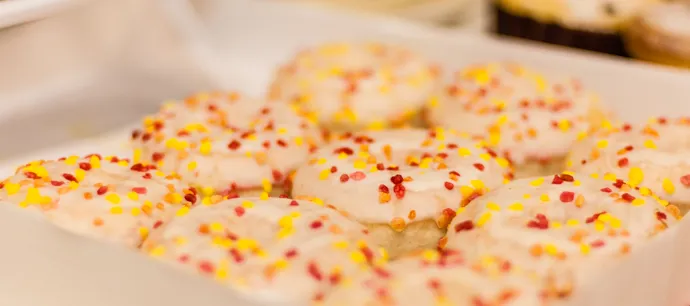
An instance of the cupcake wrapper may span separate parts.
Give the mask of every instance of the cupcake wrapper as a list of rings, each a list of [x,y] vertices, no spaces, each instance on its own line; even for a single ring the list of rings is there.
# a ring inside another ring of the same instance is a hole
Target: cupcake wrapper
[[[621,35],[617,34],[600,33],[566,28],[556,24],[550,23],[543,23],[528,17],[517,16],[501,8],[499,4],[492,2],[492,8],[495,14],[495,23],[494,32],[499,34],[564,46],[621,56],[630,57],[625,50]]]

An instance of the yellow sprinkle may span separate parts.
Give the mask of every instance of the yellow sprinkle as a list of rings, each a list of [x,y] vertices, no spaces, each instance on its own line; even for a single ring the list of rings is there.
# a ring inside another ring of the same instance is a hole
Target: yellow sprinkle
[[[596,145],[598,148],[603,149],[607,147],[608,147],[608,141],[606,140],[599,140]]]
[[[165,247],[159,245],[153,248],[149,251],[149,255],[153,257],[159,257],[165,254]]]
[[[483,154],[479,154],[479,157],[484,160],[487,161],[488,161],[492,158],[490,154],[486,153],[481,153]]]
[[[139,199],[139,195],[135,192],[130,191],[130,192],[127,193],[127,197],[131,200],[133,201],[137,201]]]
[[[281,228],[277,234],[277,237],[280,239],[288,237],[295,233],[295,229],[291,227],[287,228]]]
[[[616,181],[617,179],[616,175],[612,173],[606,173],[603,178],[605,180],[612,181]]]
[[[188,163],[187,168],[190,171],[192,171],[197,168],[197,163],[196,161],[192,161]]]
[[[649,188],[645,187],[641,187],[639,190],[641,195],[644,196],[648,196],[652,194],[651,190]]]
[[[562,223],[557,221],[554,221],[550,222],[549,226],[553,228],[558,229],[562,227]]]
[[[118,204],[120,203],[120,199],[119,195],[118,195],[114,193],[109,193],[109,194],[105,196],[105,199],[113,204]]]
[[[321,165],[325,164],[326,162],[327,164],[327,159],[323,158],[318,158],[316,162],[316,164]]]
[[[439,102],[439,98],[437,96],[433,96],[429,98],[428,103],[429,107],[434,107],[438,106]]]
[[[365,169],[366,167],[366,162],[361,160],[358,160],[354,162],[354,168],[359,169]]]
[[[274,264],[274,265],[278,270],[282,270],[286,269],[289,265],[289,262],[285,259],[278,259]]]
[[[573,227],[575,227],[579,225],[579,221],[576,219],[570,219],[566,221],[566,225]]]
[[[590,177],[596,179],[600,178],[599,177],[599,174],[597,173],[594,173],[590,174]]]
[[[84,170],[80,169],[76,169],[75,172],[75,177],[78,182],[79,182],[83,181],[84,177],[85,177],[86,173]]]
[[[263,191],[268,192],[270,193],[272,190],[272,184],[270,180],[268,179],[262,179],[261,183],[262,185]]]
[[[543,177],[540,177],[530,182],[530,185],[535,187],[539,186],[543,184],[545,180]]]
[[[333,247],[336,249],[346,249],[349,245],[350,244],[346,241],[337,241],[333,243]]]
[[[251,250],[257,247],[258,243],[254,240],[245,238],[239,238],[237,242],[237,246],[238,250],[243,251]]]
[[[69,189],[74,190],[75,190],[79,187],[79,183],[72,181],[71,180],[68,184]]]
[[[569,130],[571,125],[570,122],[570,121],[564,119],[564,120],[559,121],[558,124],[559,129],[561,129],[563,131],[567,131]]]
[[[19,191],[21,186],[19,184],[15,183],[9,183],[5,184],[5,189],[8,195],[12,195],[15,194]]]
[[[522,211],[524,208],[523,204],[517,202],[512,204],[508,207],[508,209],[514,211]]]
[[[380,120],[375,120],[377,121],[370,122],[367,126],[368,129],[374,131],[376,131],[383,130],[386,126],[385,122],[384,122]]]
[[[212,144],[211,142],[207,140],[202,140],[199,147],[199,151],[202,155],[206,155],[210,154],[212,148]]]
[[[594,221],[594,226],[595,230],[600,231],[600,232],[605,230],[605,223],[602,221],[597,219],[597,220]]]
[[[548,195],[549,194],[543,194],[540,196],[540,200],[543,202],[548,202],[550,199]]]
[[[217,222],[213,222],[209,224],[209,229],[213,232],[220,233],[224,231],[224,229],[223,225]]]
[[[586,131],[582,131],[578,133],[576,137],[577,140],[580,141],[586,138],[587,138],[588,134]]]
[[[576,186],[581,186],[582,182],[581,184],[581,181],[576,179],[576,180],[573,181],[573,185]]]
[[[79,158],[78,156],[69,156],[69,157],[65,159],[64,163],[68,165],[75,165],[77,162]]]
[[[556,246],[552,244],[545,244],[544,247],[544,251],[548,254],[554,256],[558,254],[558,250]]]
[[[356,263],[362,263],[366,262],[366,256],[359,251],[353,251],[350,255],[351,259]]]
[[[504,158],[500,157],[496,158],[496,160],[497,163],[500,167],[507,168],[510,164],[508,160]]]
[[[526,199],[527,199],[531,198],[531,194],[523,194],[523,198]]]
[[[111,207],[110,212],[112,214],[118,215],[123,213],[123,211],[122,207],[118,206],[113,206],[115,207]]]
[[[144,227],[140,227],[139,230],[139,234],[142,239],[144,239],[148,236],[149,232],[148,228]]]
[[[485,213],[481,215],[477,222],[478,227],[479,226],[482,226],[488,222],[491,219],[492,215],[490,212],[485,212]]]
[[[632,202],[631,205],[636,206],[641,206],[645,204],[645,201],[643,199],[639,198],[635,198]]]
[[[471,180],[470,183],[475,189],[481,189],[485,187],[483,181],[474,179],[476,180]]]
[[[180,207],[175,214],[175,215],[179,217],[184,217],[188,212],[189,214],[189,207],[185,206]]]
[[[293,137],[295,138],[293,139],[296,146],[302,146],[304,144],[304,140],[303,137],[299,136],[295,136],[297,137]]]
[[[293,218],[290,216],[284,216],[279,219],[278,224],[280,227],[284,227],[284,228],[293,226]]]
[[[426,169],[428,169],[430,165],[433,161],[433,159],[429,157],[425,157],[427,158],[423,158],[419,165],[419,168]]]
[[[246,200],[244,201],[243,201],[241,205],[245,208],[252,208],[254,207],[254,203],[250,201]]]
[[[283,135],[287,133],[289,131],[284,127],[280,127],[276,129],[276,130],[279,135]]]
[[[428,261],[432,262],[436,261],[439,257],[439,252],[435,250],[424,250],[421,257]]]
[[[591,249],[591,247],[587,244],[583,243],[581,244],[580,245],[580,250],[582,254],[587,255],[590,253]]]
[[[638,185],[642,182],[644,178],[644,174],[642,170],[638,167],[634,167],[632,168],[631,168],[628,174],[629,181],[627,182],[633,187],[639,186]]]
[[[467,148],[459,148],[458,151],[459,156],[464,157],[470,156],[472,154],[471,151]]]
[[[475,190],[472,188],[468,186],[463,185],[459,187],[459,189],[461,193],[463,198],[466,198],[473,194]]]
[[[665,192],[669,194],[673,194],[675,191],[675,187],[673,183],[670,179],[666,178],[664,178],[662,183],[662,187]]]
[[[259,197],[261,199],[259,200],[264,200],[264,201],[269,199],[269,195],[267,191],[266,193],[265,191],[261,193]]]
[[[142,150],[139,148],[135,148],[133,151],[133,162],[136,163],[137,163],[141,162],[142,158],[141,160],[142,154]]]
[[[141,209],[138,207],[133,207],[131,210],[130,214],[135,217],[140,215],[141,213]]]
[[[610,222],[610,226],[615,229],[617,229],[621,228],[622,224],[622,221],[620,219],[616,218],[612,218]]]
[[[500,211],[500,206],[497,204],[493,202],[488,202],[486,206],[487,208],[488,209],[494,211]]]
[[[654,141],[650,139],[646,140],[645,140],[643,144],[646,148],[654,149],[658,148],[657,147]]]

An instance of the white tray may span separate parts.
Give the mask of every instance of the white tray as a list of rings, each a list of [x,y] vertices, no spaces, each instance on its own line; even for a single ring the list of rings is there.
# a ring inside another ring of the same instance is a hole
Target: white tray
[[[212,86],[241,89],[252,94],[261,94],[275,66],[301,47],[324,41],[347,39],[373,39],[403,43],[424,53],[449,67],[458,67],[479,61],[511,59],[549,71],[569,73],[580,76],[626,119],[639,120],[651,115],[690,114],[690,73],[595,55],[475,36],[462,36],[455,33],[409,24],[398,20],[349,15],[327,10],[293,6],[271,1],[233,0],[208,0],[198,4],[199,16],[180,10],[183,6],[168,6],[171,19],[183,33],[197,66],[213,81]],[[102,305],[251,305],[233,298],[230,290],[221,290],[209,282],[165,269],[142,257],[62,232],[38,220],[33,220],[10,208],[0,206],[0,241],[5,242],[0,257],[0,300],[17,301],[7,305],[67,305],[71,306]],[[662,235],[614,267],[602,267],[601,279],[584,286],[577,293],[572,305],[680,306],[690,304],[687,286],[690,282],[690,222],[686,221],[682,225]],[[138,89],[123,97],[140,101],[141,107],[120,111],[112,105],[122,99],[115,91],[135,76],[121,72],[102,75],[89,86],[76,88],[67,96],[44,96],[43,104],[70,103],[84,107],[80,117],[90,118],[90,130],[106,131],[116,121],[125,125],[133,122],[147,110],[153,109],[160,100],[146,100],[165,96],[165,83],[171,87],[167,93],[173,97],[181,91],[161,75],[142,70],[149,77],[135,79],[137,83],[125,88]],[[7,175],[19,164],[37,158],[53,158],[63,155],[96,152],[107,154],[126,154],[125,144],[129,129],[123,127],[89,140],[84,140],[27,154],[0,165],[0,170]],[[44,113],[21,113],[26,118],[43,118],[52,115],[51,129],[58,129],[75,120],[69,113]],[[40,129],[46,126],[39,121],[34,123],[35,137],[41,138]],[[19,138],[6,139],[4,143],[22,148]],[[0,130],[13,127],[4,122],[0,122]],[[156,95],[147,90],[151,86],[157,87]]]

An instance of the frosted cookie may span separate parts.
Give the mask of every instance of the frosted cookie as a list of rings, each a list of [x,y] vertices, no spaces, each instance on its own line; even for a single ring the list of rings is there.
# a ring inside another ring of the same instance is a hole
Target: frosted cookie
[[[476,143],[461,135],[441,129],[431,130],[412,129],[408,130],[391,130],[347,135],[316,152],[311,161],[297,170],[294,178],[293,197],[306,198],[334,207],[367,226],[376,241],[387,249],[392,257],[420,248],[433,247],[443,235],[448,224],[458,208],[490,189],[497,187],[512,176],[510,165],[505,159],[495,156],[491,151],[479,147]]]
[[[375,43],[329,43],[300,52],[285,65],[278,70],[270,90],[270,98],[288,102],[293,106],[316,117],[325,128],[339,130],[353,130],[365,128],[379,129],[399,126],[414,121],[421,110],[425,101],[434,88],[439,78],[438,69],[423,58],[409,50],[398,46]]]
[[[664,3],[653,6],[643,11],[630,25],[624,35],[627,49],[634,57],[653,62],[681,67],[690,68],[690,2],[680,2]]]
[[[649,188],[658,196],[681,208],[685,213],[690,207],[690,117],[670,119],[661,117],[652,119],[645,124],[635,125],[623,124],[613,129],[597,133],[577,143],[574,147],[569,159],[568,166],[571,170],[604,178],[610,180],[623,180],[632,186]]]
[[[144,118],[142,129],[132,132],[132,141],[135,148],[134,161],[143,160],[156,165],[163,171],[175,173],[184,181],[199,187],[203,194],[260,195],[263,191],[276,196],[284,192],[290,174],[296,166],[305,161],[309,153],[320,140],[320,133],[315,125],[285,105],[271,104],[245,97],[236,92],[197,94],[180,101],[165,104],[157,114]]]
[[[142,248],[146,252],[154,257],[191,272],[210,278],[246,294],[249,298],[273,305],[277,303],[288,305],[303,304],[323,299],[323,291],[348,280],[353,274],[373,267],[385,261],[385,253],[381,254],[378,248],[370,243],[364,227],[344,217],[334,210],[322,207],[311,202],[279,198],[239,198],[208,205],[200,205],[177,217],[167,224],[153,232]]]
[[[179,211],[183,211],[197,203],[198,197],[194,189],[184,187],[178,180],[159,171],[153,166],[138,163],[134,164],[127,160],[110,157],[103,158],[98,155],[91,155],[83,158],[72,156],[54,161],[35,161],[18,168],[16,174],[0,182],[0,200],[24,208],[28,211],[41,214],[54,224],[69,231],[89,237],[136,248],[148,234],[150,230],[161,225]]]
[[[484,139],[484,144],[509,158],[514,164],[517,177],[524,177],[551,174],[560,172],[572,142],[583,135],[606,117],[594,95],[583,87],[579,80],[572,78],[554,81],[546,78],[540,73],[513,63],[505,62],[472,66],[456,73],[454,79],[429,100],[427,119],[431,125],[443,127],[467,133],[478,139]]]
[[[496,17],[496,31],[500,34],[507,35],[582,49],[607,53],[617,55],[626,55],[621,33],[630,23],[635,16],[649,6],[663,0],[493,0]]]
[[[488,259],[476,262],[467,262],[458,251],[448,250],[443,251],[427,250],[418,255],[400,259],[386,266],[362,273],[351,282],[338,287],[329,294],[321,305],[336,306],[348,306],[353,305],[374,306],[467,305],[538,306],[547,304],[539,286],[525,277],[521,277],[509,262]]]
[[[470,203],[467,207],[461,209],[449,227],[447,236],[441,240],[440,246],[461,249],[470,260],[497,255],[506,257],[513,263],[541,278],[551,298],[567,298],[578,286],[595,278],[618,259],[634,250],[656,235],[677,223],[679,216],[677,208],[650,195],[649,190],[637,190],[621,181],[614,182],[564,173],[559,175],[517,180],[494,190]]]

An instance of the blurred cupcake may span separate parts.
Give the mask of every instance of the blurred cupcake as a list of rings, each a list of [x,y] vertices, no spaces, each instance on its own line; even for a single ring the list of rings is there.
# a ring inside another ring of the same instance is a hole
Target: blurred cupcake
[[[496,31],[500,34],[594,51],[618,55],[627,55],[623,44],[621,31],[635,15],[649,5],[660,2],[659,0],[587,0],[493,0],[496,16]]]
[[[690,68],[690,1],[683,2],[665,3],[653,6],[643,12],[636,18],[632,22],[625,33],[624,37],[627,50],[633,57],[652,62],[681,67]]]

